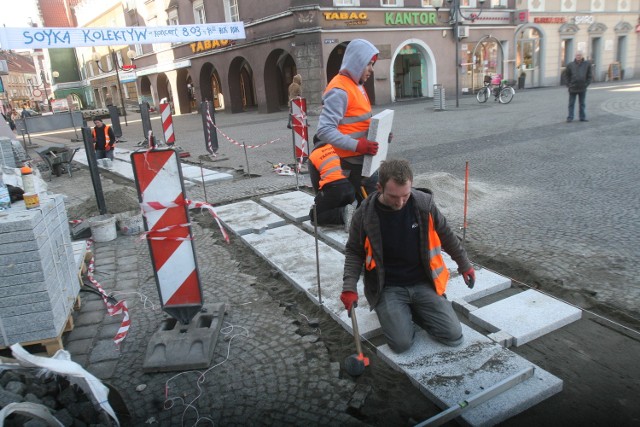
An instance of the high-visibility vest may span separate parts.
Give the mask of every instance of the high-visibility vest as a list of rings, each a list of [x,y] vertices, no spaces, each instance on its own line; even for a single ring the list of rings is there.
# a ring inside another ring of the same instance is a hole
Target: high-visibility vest
[[[346,179],[341,168],[339,156],[335,152],[334,147],[328,144],[326,144],[313,150],[309,157],[309,160],[318,171],[320,176],[319,181],[319,189],[322,189],[326,184],[340,180]]]
[[[428,251],[429,267],[431,275],[437,295],[442,295],[445,293],[448,280],[450,276],[442,255],[440,238],[435,230],[432,215],[429,214],[428,238],[429,246]],[[367,235],[364,242],[365,258],[365,268],[370,271],[376,268],[376,263],[373,257],[373,253],[370,241]]]
[[[353,82],[348,76],[338,74],[330,81],[325,90],[325,93],[334,88],[338,88],[344,90],[347,94],[347,109],[344,116],[340,121],[337,128],[342,134],[348,135],[355,139],[367,136],[368,131],[372,115],[370,102],[367,95],[361,91],[358,85]],[[334,147],[336,152],[341,158],[362,155],[357,152]]]
[[[105,151],[109,151],[112,147],[111,147],[109,134],[108,130],[110,129],[110,125],[105,125],[103,126],[105,137]],[[92,135],[95,142],[96,139],[96,128],[94,127],[92,131]],[[94,150],[96,146],[96,145],[94,141]]]

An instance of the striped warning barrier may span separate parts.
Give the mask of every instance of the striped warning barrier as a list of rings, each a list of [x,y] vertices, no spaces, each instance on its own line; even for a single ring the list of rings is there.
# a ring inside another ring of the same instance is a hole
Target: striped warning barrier
[[[170,104],[166,103],[163,103],[158,106],[160,106],[161,118],[164,136],[165,144],[170,146],[175,143],[175,137],[172,119]]]
[[[298,169],[309,155],[308,132],[306,98],[298,97],[291,100],[291,106],[292,128],[294,143],[294,147],[295,157],[298,164]]]
[[[137,189],[144,215],[145,230],[151,231],[147,236],[155,278],[163,310],[184,324],[188,324],[203,306],[203,299],[196,259],[191,226],[172,227],[189,223],[188,209],[190,202],[186,200],[178,155],[174,149],[152,149],[144,152],[135,152],[130,155]],[[157,231],[169,227],[167,231]]]

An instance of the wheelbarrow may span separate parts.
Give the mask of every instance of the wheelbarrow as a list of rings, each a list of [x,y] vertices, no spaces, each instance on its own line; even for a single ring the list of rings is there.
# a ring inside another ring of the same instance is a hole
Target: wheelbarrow
[[[61,145],[58,145],[41,148],[35,150],[44,161],[47,166],[49,172],[49,176],[48,180],[51,181],[53,173],[58,177],[62,175],[62,173],[66,171],[71,178],[72,172],[71,163],[75,155],[80,148],[71,148]]]

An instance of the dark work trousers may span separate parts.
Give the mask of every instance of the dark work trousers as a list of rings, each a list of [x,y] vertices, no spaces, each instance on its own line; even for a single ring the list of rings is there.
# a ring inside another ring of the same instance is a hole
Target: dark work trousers
[[[339,225],[344,224],[343,215],[343,207],[351,203],[355,200],[354,190],[351,183],[345,179],[327,184],[319,191],[315,197],[315,201],[318,220],[317,225]],[[314,218],[312,208],[309,213],[312,223]]]
[[[581,92],[569,92],[569,100],[568,113],[567,120],[573,120],[574,116],[576,96],[578,98],[579,106],[579,120],[586,120],[586,107],[585,103],[586,97],[586,90]]]
[[[376,190],[376,185],[378,181],[378,174],[377,170],[371,177],[361,177],[363,165],[362,164],[354,163],[347,161],[343,158],[341,161],[341,166],[347,175],[349,181],[352,185],[355,192],[355,196],[359,206],[362,201],[371,193]],[[367,194],[363,194],[363,187],[366,193]]]

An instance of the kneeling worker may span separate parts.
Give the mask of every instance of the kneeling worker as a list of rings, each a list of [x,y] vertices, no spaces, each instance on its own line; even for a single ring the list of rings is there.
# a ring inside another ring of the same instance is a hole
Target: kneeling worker
[[[340,164],[340,158],[330,144],[317,145],[309,156],[309,172],[313,187],[316,193],[315,200],[318,225],[338,225],[345,224],[346,232],[355,209],[355,192],[353,186],[345,176]],[[314,213],[312,208],[309,215],[312,223],[315,223]]]
[[[399,354],[408,350],[414,342],[414,322],[423,328],[435,339],[448,346],[459,346],[463,340],[460,322],[451,304],[444,295],[449,275],[441,251],[447,252],[457,264],[467,286],[474,287],[475,273],[464,249],[435,204],[430,190],[412,189],[413,174],[408,162],[404,160],[389,160],[382,163],[379,169],[379,180],[376,191],[368,196],[354,213],[346,249],[342,292],[341,299],[348,311],[358,299],[357,283],[364,265],[364,292],[371,309],[376,311],[384,334],[391,349]]]

